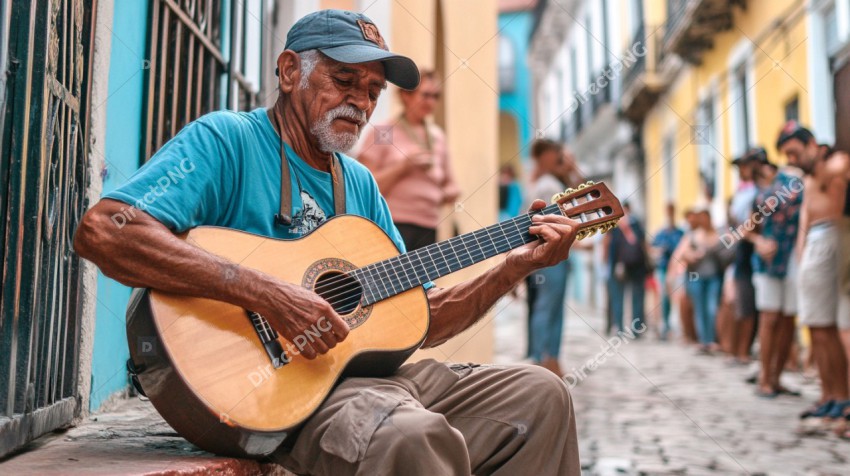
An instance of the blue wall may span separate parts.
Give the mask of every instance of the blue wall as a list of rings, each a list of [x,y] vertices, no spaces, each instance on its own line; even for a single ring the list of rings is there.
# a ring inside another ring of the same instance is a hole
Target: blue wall
[[[533,17],[531,11],[519,11],[521,12],[500,13],[498,21],[501,36],[510,40],[515,50],[515,59],[516,77],[515,88],[512,92],[500,94],[499,105],[500,111],[513,115],[520,131],[519,143],[521,148],[527,144],[533,139],[531,105],[531,80],[530,73],[527,63],[527,53],[530,31],[533,21]],[[528,147],[522,153],[523,162],[528,158]]]
[[[142,128],[143,87],[146,47],[146,34],[148,11],[148,1],[114,1],[114,8],[108,88],[109,95],[106,104],[94,104],[92,108],[106,107],[106,170],[101,172],[104,177],[104,192],[108,192],[122,183],[137,169],[140,162],[140,146],[142,139]],[[129,356],[125,328],[125,309],[130,293],[130,289],[104,276],[98,272],[95,336],[92,365],[92,381],[90,409],[95,411],[108,396],[126,387],[128,383],[125,368],[125,362]]]

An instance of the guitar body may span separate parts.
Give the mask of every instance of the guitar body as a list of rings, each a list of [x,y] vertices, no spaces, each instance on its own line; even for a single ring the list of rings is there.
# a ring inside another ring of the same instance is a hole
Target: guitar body
[[[169,294],[154,290],[136,290],[128,310],[128,339],[132,361],[142,387],[158,411],[178,433],[202,449],[219,454],[238,456],[263,456],[277,449],[319,407],[342,376],[379,376],[391,374],[422,344],[429,327],[429,308],[425,293],[421,286],[367,306],[360,303],[350,313],[341,315],[353,327],[347,339],[328,353],[311,360],[287,351],[288,363],[275,366],[246,310],[220,301]],[[239,265],[258,270],[287,282],[312,288],[319,280],[395,256],[400,252],[381,228],[364,218],[344,214],[330,220],[298,240],[279,240],[224,228],[200,227],[179,236],[184,240]],[[277,338],[284,349],[298,348],[281,336]],[[221,279],[227,279],[227,269]]]
[[[424,341],[429,328],[429,304],[422,284],[539,239],[529,233],[532,212],[401,255],[393,242],[381,228],[365,218],[349,215],[336,216],[298,240],[280,240],[218,227],[198,227],[178,237],[233,264],[222,268],[220,281],[234,279],[236,266],[251,268],[313,291],[331,305],[351,328],[348,337],[324,355],[308,361],[298,351],[330,329],[329,323],[320,319],[315,326],[289,341],[276,334],[263,316],[224,302],[143,289],[135,291],[128,308],[127,330],[131,359],[127,366],[158,411],[179,434],[202,449],[222,455],[260,457],[292,444],[300,426],[319,408],[339,380],[346,376],[383,376],[392,374]],[[553,204],[533,213],[566,215],[578,223],[577,240],[612,228],[623,214],[622,206],[604,184],[587,183],[553,196]]]

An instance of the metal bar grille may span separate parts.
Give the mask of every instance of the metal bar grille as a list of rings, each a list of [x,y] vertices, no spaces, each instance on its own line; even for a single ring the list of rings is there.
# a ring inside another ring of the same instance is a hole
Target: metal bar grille
[[[1,65],[8,77],[5,94],[10,100],[2,105],[4,120],[0,145],[3,188],[6,192],[0,210],[0,222],[7,225],[3,232],[3,292],[0,298],[0,456],[47,432],[68,424],[80,411],[80,398],[77,387],[82,290],[79,286],[80,263],[72,248],[73,233],[86,206],[85,200],[88,172],[88,128],[94,0],[12,0],[8,43],[10,65]]]
[[[249,45],[246,39],[247,23],[263,12],[264,1],[232,0],[225,2],[210,0],[181,1],[173,0],[153,0],[151,4],[151,21],[149,32],[148,50],[151,63],[146,75],[146,127],[143,151],[143,162],[189,122],[206,113],[224,108],[242,110],[254,107],[259,103],[259,85],[250,84],[245,75],[247,48],[257,48],[261,52],[261,45]],[[249,11],[249,4],[259,5],[259,12]]]

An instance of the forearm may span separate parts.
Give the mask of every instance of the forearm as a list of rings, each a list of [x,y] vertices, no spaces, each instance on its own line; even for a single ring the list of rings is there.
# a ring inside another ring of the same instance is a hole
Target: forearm
[[[403,162],[387,167],[373,170],[373,175],[381,193],[385,196],[388,194],[398,181],[407,171],[407,164]]]
[[[529,269],[512,266],[505,261],[480,276],[448,288],[431,289],[428,293],[431,317],[431,324],[423,347],[433,347],[441,344],[473,325],[494,305],[499,298],[511,290],[516,284],[530,273]]]
[[[105,275],[131,287],[153,288],[170,293],[207,298],[212,298],[250,309],[269,287],[279,285],[272,277],[251,269],[241,267],[179,239],[164,226],[148,215],[140,212],[137,218],[118,229],[106,218],[108,213],[95,213],[85,217],[75,238],[75,248],[79,255],[97,265]]]
[[[802,252],[805,248],[809,227],[809,222],[807,209],[804,205],[801,211],[799,220],[799,224],[795,246],[798,256],[802,256]]]

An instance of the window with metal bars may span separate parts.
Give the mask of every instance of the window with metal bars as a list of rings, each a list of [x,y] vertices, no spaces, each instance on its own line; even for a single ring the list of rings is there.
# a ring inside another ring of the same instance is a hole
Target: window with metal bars
[[[265,0],[152,0],[148,40],[148,57],[150,61],[146,74],[145,129],[142,160],[146,160],[186,124],[208,112],[222,109],[247,110],[259,105],[262,88],[262,72],[267,13]]]

